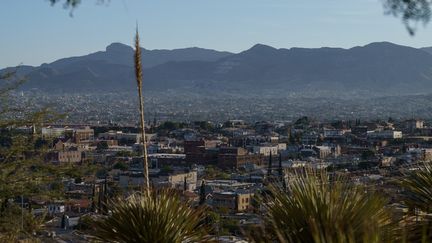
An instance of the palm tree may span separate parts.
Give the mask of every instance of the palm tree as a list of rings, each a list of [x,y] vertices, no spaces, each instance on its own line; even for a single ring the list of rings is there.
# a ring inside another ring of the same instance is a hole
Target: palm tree
[[[119,199],[110,203],[111,214],[96,222],[94,235],[98,241],[105,242],[170,242],[174,243],[187,242],[201,242],[206,240],[207,230],[206,225],[203,224],[205,217],[203,209],[193,209],[187,204],[181,201],[180,196],[176,193],[172,191],[150,191],[152,193],[134,194],[125,200]]]
[[[144,113],[144,102],[142,92],[143,78],[141,60],[141,51],[139,43],[139,38],[138,29],[137,27],[135,38],[135,50],[134,57],[135,73],[137,84],[139,99],[140,121],[141,128],[141,132],[143,147],[143,173],[146,193],[149,194],[150,192],[149,176],[148,169],[147,150],[146,145],[145,126]]]
[[[269,241],[268,236],[279,242],[314,242],[318,243],[329,242],[383,242],[389,238],[391,225],[390,216],[385,208],[386,200],[374,193],[365,193],[364,189],[353,184],[343,176],[337,176],[330,181],[327,172],[307,171],[301,173],[297,172],[288,184],[286,190],[277,186],[271,186],[270,191],[267,196],[262,197],[266,214],[264,220],[266,222],[265,231],[267,239],[253,237],[256,242]]]

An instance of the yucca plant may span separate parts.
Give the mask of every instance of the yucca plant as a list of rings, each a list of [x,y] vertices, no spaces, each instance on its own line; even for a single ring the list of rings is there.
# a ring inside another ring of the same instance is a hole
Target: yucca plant
[[[405,196],[404,200],[407,205],[408,206],[413,209],[418,209],[425,212],[430,213],[432,212],[432,166],[430,163],[426,163],[421,165],[419,169],[408,174],[401,182],[402,187],[405,192]]]
[[[140,121],[141,128],[141,132],[143,147],[143,171],[145,187],[145,191],[148,195],[150,192],[150,188],[148,168],[147,150],[146,145],[145,129],[144,110],[144,103],[142,91],[143,81],[143,77],[141,61],[141,51],[140,47],[139,40],[138,28],[137,27],[135,38],[135,48],[134,59],[135,73],[137,84],[138,93],[139,99]]]
[[[264,220],[266,224],[265,229],[266,239],[258,237],[253,237],[253,241],[260,242],[271,240],[281,242],[313,242],[317,243],[332,242],[381,242],[390,241],[391,233],[391,224],[389,212],[385,208],[386,200],[375,193],[366,193],[364,189],[352,184],[346,177],[338,176],[329,182],[327,172],[308,171],[307,173],[298,173],[288,184],[286,190],[277,186],[271,186],[269,195],[263,197],[266,214]]]
[[[415,214],[420,211],[426,213],[432,213],[432,165],[429,163],[424,163],[418,168],[420,169],[411,172],[401,181],[401,185],[404,190],[404,203],[411,209],[411,213],[415,212]],[[405,224],[406,237],[408,241],[424,242],[428,242],[432,241],[432,217],[420,217],[418,220],[416,215],[416,221],[405,220],[404,224]]]
[[[206,240],[207,228],[203,223],[205,218],[203,209],[193,209],[184,202],[182,202],[179,196],[175,191],[164,191],[151,191],[150,193],[134,194],[125,200],[119,199],[111,202],[109,206],[111,214],[100,220],[95,223],[95,228],[94,235],[98,241],[105,242],[144,242],[161,243],[202,242]]]

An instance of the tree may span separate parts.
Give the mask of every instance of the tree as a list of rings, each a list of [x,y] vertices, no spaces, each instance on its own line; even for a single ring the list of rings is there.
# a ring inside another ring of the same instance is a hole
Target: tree
[[[387,13],[401,18],[408,31],[412,35],[414,35],[416,30],[416,26],[415,26],[418,22],[422,22],[424,25],[430,21],[431,13],[431,7],[432,1],[428,0],[384,0],[384,7]]]
[[[17,106],[10,101],[11,91],[15,89],[25,81],[17,78],[14,72],[0,75],[0,137],[2,142],[0,144],[0,236],[7,236],[8,241],[0,237],[0,242],[13,242],[12,238],[28,238],[32,236],[35,230],[39,228],[43,218],[35,218],[30,212],[32,207],[28,206],[30,210],[24,210],[19,203],[10,203],[16,199],[30,201],[33,196],[37,196],[42,199],[46,200],[63,197],[63,185],[60,180],[65,177],[74,178],[82,175],[80,171],[87,170],[86,165],[81,165],[79,169],[70,165],[60,166],[55,166],[49,163],[45,163],[44,159],[49,148],[49,143],[42,139],[36,130],[44,123],[53,121],[61,117],[47,109],[43,109],[31,112],[27,112],[23,107]],[[32,129],[23,130],[22,127]],[[24,211],[29,213],[28,218]],[[18,116],[20,113],[25,115]]]
[[[267,176],[270,177],[272,174],[272,153],[270,152],[268,164]]]
[[[78,6],[81,2],[81,0],[64,0],[64,6],[67,7],[71,7],[73,8]],[[50,0],[51,4],[53,4],[53,5],[59,2],[63,2],[63,0]]]
[[[373,150],[369,149],[364,151],[363,151],[361,155],[362,160],[366,160],[371,158],[375,156],[375,152]]]
[[[116,163],[113,167],[113,169],[118,169],[124,171],[125,171],[129,168],[128,167],[124,162],[120,161]]]
[[[205,180],[202,180],[202,182],[200,188],[199,201],[199,205],[204,205],[206,201],[206,197],[205,184]]]
[[[105,150],[109,148],[108,143],[106,141],[102,141],[98,143],[96,147],[96,150],[99,151]]]
[[[173,169],[172,167],[168,165],[164,165],[160,170],[161,175],[162,174],[166,174],[166,175],[171,173],[175,171]]]

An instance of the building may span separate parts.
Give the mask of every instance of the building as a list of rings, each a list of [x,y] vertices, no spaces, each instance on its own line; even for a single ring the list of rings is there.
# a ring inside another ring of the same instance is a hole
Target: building
[[[47,210],[49,215],[51,215],[60,214],[65,212],[65,204],[64,206],[63,202],[54,202],[56,203],[52,203],[47,206]]]
[[[86,127],[77,129],[74,129],[73,134],[74,142],[77,143],[81,143],[79,142],[94,140],[94,130],[87,126]]]
[[[417,129],[422,129],[424,126],[424,121],[419,119],[411,119],[406,121],[405,122],[405,126],[407,131],[412,132],[413,132]]]
[[[371,132],[367,134],[367,137],[371,139],[398,139],[402,138],[402,133],[401,131],[389,130],[383,130],[381,131],[377,131]]]
[[[52,151],[47,154],[47,159],[49,162],[56,163],[78,163],[82,162],[83,158],[83,153],[80,149],[76,148],[68,148],[70,149],[66,149],[57,151]]]
[[[129,187],[130,186],[137,186],[142,185],[144,184],[144,180],[143,173],[141,172],[132,172],[128,171],[130,172],[125,172],[120,174],[119,177],[119,183],[120,187],[125,188]]]
[[[222,209],[226,209],[232,212],[241,212],[249,210],[251,208],[251,204],[252,198],[254,194],[253,193],[237,191],[235,192],[227,191],[223,191],[225,192],[216,192],[212,194],[212,206],[217,209],[221,210]]]
[[[197,171],[191,171],[189,172],[175,172],[163,174],[158,174],[154,175],[150,174],[150,182],[154,188],[171,188],[180,190],[184,190],[186,185],[186,191],[192,191],[196,189],[197,181]],[[144,183],[143,173],[136,171],[130,171],[119,174],[119,185],[124,188],[130,186],[134,186],[143,185]]]
[[[235,191],[240,189],[247,190],[245,189],[250,189],[256,184],[252,183],[244,182],[240,182],[236,180],[206,180],[205,184],[213,191]]]
[[[431,161],[432,159],[432,149],[430,148],[409,148],[407,152],[410,156],[412,158],[415,160],[427,161]]]
[[[108,140],[117,140],[120,146],[121,145],[132,145],[141,141],[141,135],[137,133],[124,133],[121,131],[115,131],[111,130],[109,131],[104,133],[100,133],[98,136],[99,139]]]
[[[262,165],[263,163],[263,156],[260,154],[249,154],[248,150],[243,148],[235,147],[221,147],[217,156],[217,165],[222,168],[237,169],[244,166],[251,165],[249,164]]]
[[[48,126],[50,127],[44,127],[41,129],[42,137],[45,138],[54,138],[63,137],[65,134],[66,129],[63,127],[54,127]]]
[[[173,154],[159,153],[155,153],[153,154],[148,154],[148,158],[152,168],[161,168],[164,166],[173,166],[184,165],[185,163],[185,155],[183,154]]]
[[[343,136],[347,131],[348,130],[340,129],[325,129],[324,128],[323,133],[324,138],[339,138]]]
[[[152,178],[151,179],[152,183],[156,188],[160,188],[165,187],[172,188],[180,190],[184,190],[186,186],[186,191],[193,191],[196,189],[197,181],[197,171],[192,171],[188,172],[175,172],[165,175],[159,175],[158,177]]]
[[[58,156],[58,162],[61,163],[78,163],[82,161],[82,152],[78,150],[68,150],[64,151],[61,151],[57,152]]]
[[[366,126],[354,126],[353,128],[352,126],[351,132],[352,134],[357,136],[360,137],[366,137],[367,135],[368,127]]]
[[[216,141],[200,140],[192,140],[190,141],[184,141],[184,152],[186,156],[185,159],[187,163],[192,164],[216,164],[217,160],[218,152],[219,149],[217,148],[218,142]]]
[[[266,156],[270,156],[268,155],[272,154],[274,155],[279,153],[279,151],[284,150],[286,150],[286,144],[282,143],[278,143],[280,144],[272,145],[274,144],[265,145],[253,146],[252,148],[252,152],[255,154],[260,154]]]
[[[315,145],[317,142],[319,137],[317,133],[315,132],[308,132],[310,133],[306,133],[302,134],[301,139],[301,143],[304,145]]]
[[[323,159],[329,157],[332,153],[332,148],[328,146],[314,146],[313,149],[316,153],[318,158]]]

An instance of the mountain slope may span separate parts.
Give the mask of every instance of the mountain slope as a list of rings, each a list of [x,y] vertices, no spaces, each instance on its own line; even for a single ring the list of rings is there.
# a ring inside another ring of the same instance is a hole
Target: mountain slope
[[[379,42],[348,49],[336,48],[323,48],[311,49],[303,48],[277,49],[266,45],[258,44],[247,50],[236,54],[196,48],[190,48],[174,50],[143,50],[144,82],[145,90],[187,90],[197,92],[212,92],[225,91],[251,93],[270,91],[282,94],[289,92],[315,92],[324,91],[336,95],[346,92],[361,91],[388,94],[432,93],[432,55],[421,49],[402,46],[387,42]],[[33,88],[45,91],[91,92],[98,91],[122,91],[135,89],[132,62],[132,47],[113,42],[104,52],[97,52],[84,56],[60,59],[52,63],[32,68],[26,67],[28,81],[23,88],[28,89]]]
[[[101,51],[82,56],[63,58],[48,64],[45,63],[38,67],[24,66],[16,68],[6,68],[0,71],[0,73],[15,71],[21,76],[25,76],[27,82],[21,87],[24,89],[36,89],[46,91],[104,91],[127,90],[134,89],[133,72],[133,49],[129,46],[119,43],[113,43],[106,47],[106,51]],[[142,49],[143,58],[142,62],[144,68],[149,68],[169,62],[178,61],[214,61],[233,54],[228,52],[221,52],[213,50],[200,48],[183,48],[185,49],[163,50],[150,50]]]
[[[183,85],[181,80],[188,80],[188,84],[193,81],[207,82],[215,80],[222,86],[227,88],[232,87],[248,90],[253,89],[284,89],[285,91],[326,90],[344,91],[357,89],[381,92],[397,92],[408,93],[428,90],[432,93],[432,56],[418,49],[382,42],[384,43],[374,43],[361,47],[355,47],[350,49],[330,48],[308,49],[303,48],[277,49],[262,45],[257,45],[246,51],[209,63],[201,63],[201,67],[194,69],[195,63],[187,63],[163,64],[149,70],[149,82],[157,82],[161,80],[170,80],[172,85]],[[181,78],[178,73],[182,73]]]

